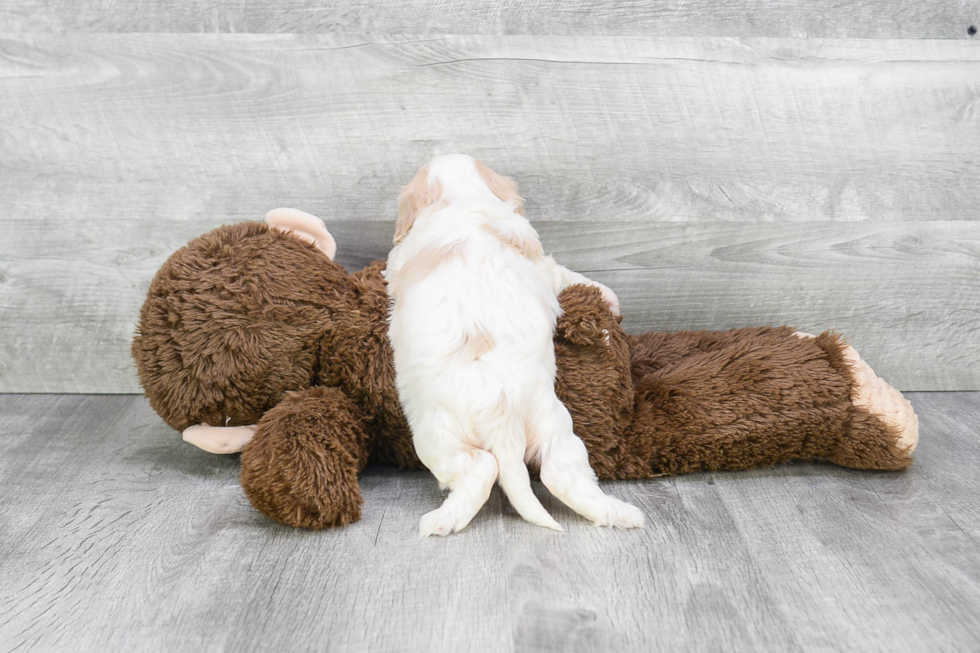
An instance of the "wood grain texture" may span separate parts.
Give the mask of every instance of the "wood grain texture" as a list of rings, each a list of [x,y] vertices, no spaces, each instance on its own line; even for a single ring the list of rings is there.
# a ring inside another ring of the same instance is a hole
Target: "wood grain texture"
[[[441,500],[430,475],[370,467],[362,477],[364,520],[345,529],[312,533],[283,528],[261,517],[247,503],[237,482],[238,460],[197,451],[162,424],[141,398],[129,396],[0,396],[0,651],[311,650],[668,651],[965,651],[980,648],[980,494],[974,467],[980,452],[980,394],[927,393],[909,396],[921,418],[922,437],[915,465],[904,473],[866,473],[810,463],[744,473],[707,473],[669,479],[605,484],[607,490],[640,506],[648,520],[641,531],[615,532],[593,529],[535,486],[545,505],[568,530],[559,535],[523,523],[497,490],[469,528],[445,540],[416,538],[417,519]]]
[[[904,38],[968,38],[967,27],[980,19],[980,6],[973,0],[922,3],[909,0],[836,2],[832,0],[742,0],[725,3],[697,0],[658,3],[633,0],[574,2],[567,0],[543,3],[530,0],[499,0],[483,2],[460,0],[414,0],[405,3],[382,0],[357,0],[325,3],[308,0],[282,0],[275,3],[247,0],[205,4],[184,0],[155,0],[137,3],[102,3],[95,0],[0,0],[0,31],[107,32],[225,32],[256,33],[285,32],[343,32],[373,34],[429,33],[436,34],[625,35],[650,36],[734,36]]]
[[[411,37],[364,39],[344,36],[151,34],[0,37],[0,386],[1,391],[136,392],[127,350],[133,323],[150,277],[169,254],[189,239],[221,223],[258,218],[273,206],[292,205],[326,217],[341,240],[341,261],[356,267],[385,254],[397,190],[431,154],[467,150],[520,181],[530,215],[563,262],[612,285],[622,296],[630,330],[716,328],[788,322],[810,330],[841,328],[885,377],[904,389],[980,389],[976,329],[980,288],[976,194],[980,168],[980,47],[957,41],[522,37]]]
[[[731,328],[764,324],[790,324],[809,332],[839,329],[882,376],[901,389],[980,388],[980,222],[736,224],[731,223],[537,222],[545,248],[564,264],[612,287],[619,295],[629,331]],[[50,223],[0,219],[0,230],[24,245],[16,259],[0,265],[0,390],[24,392],[139,392],[128,350],[136,319],[151,277],[170,254],[188,240],[218,224],[210,219],[173,221],[102,217],[93,220]],[[328,224],[338,243],[338,261],[355,270],[387,255],[393,232],[393,223],[332,222]]]
[[[464,150],[517,178],[542,218],[663,221],[970,220],[977,218],[974,189],[980,170],[980,46],[956,41],[869,41],[518,37],[423,37],[374,42],[345,36],[155,35],[8,36],[0,41],[0,163],[5,192],[13,193],[12,211],[61,191],[66,201],[92,202],[105,187],[124,184],[134,202],[144,197],[206,193],[220,198],[277,197],[321,198],[312,209],[345,219],[390,219],[393,193],[433,154]],[[48,213],[68,207],[43,203]],[[251,211],[264,211],[270,198]]]

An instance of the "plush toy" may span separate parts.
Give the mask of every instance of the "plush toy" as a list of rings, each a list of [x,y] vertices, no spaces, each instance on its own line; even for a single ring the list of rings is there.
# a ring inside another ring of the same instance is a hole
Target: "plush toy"
[[[332,259],[337,248],[321,220],[294,210],[276,210],[266,220],[222,227],[194,240],[171,256],[154,278],[141,312],[132,351],[147,398],[161,417],[189,441],[214,452],[241,451],[241,483],[251,503],[265,515],[284,524],[315,529],[347,524],[360,518],[359,472],[370,461],[421,469],[396,393],[391,351],[386,335],[388,303],[380,260],[351,275]],[[597,474],[603,479],[639,479],[704,470],[751,469],[799,459],[821,460],[858,469],[899,470],[909,465],[918,437],[917,417],[901,394],[881,380],[837,334],[809,336],[785,327],[744,328],[730,331],[626,334],[595,288],[571,286],[559,297],[564,311],[555,331],[558,395],[567,406]]]

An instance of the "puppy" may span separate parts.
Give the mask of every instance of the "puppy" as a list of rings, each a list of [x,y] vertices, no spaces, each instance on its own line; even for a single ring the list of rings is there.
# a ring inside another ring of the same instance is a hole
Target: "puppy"
[[[440,508],[421,517],[420,535],[446,535],[464,528],[486,501],[496,479],[521,517],[540,526],[562,530],[533,494],[525,461],[539,463],[541,481],[557,498],[596,524],[626,528],[643,526],[641,511],[600,491],[583,442],[573,432],[572,418],[554,392],[556,368],[552,337],[560,309],[557,296],[568,284],[585,283],[600,287],[611,309],[619,309],[612,291],[558,265],[551,257],[544,255],[536,232],[525,218],[515,183],[468,156],[456,154],[437,157],[421,169],[399,196],[395,246],[388,258],[386,281],[391,301],[389,337],[393,348],[397,387],[419,458],[450,493]]]

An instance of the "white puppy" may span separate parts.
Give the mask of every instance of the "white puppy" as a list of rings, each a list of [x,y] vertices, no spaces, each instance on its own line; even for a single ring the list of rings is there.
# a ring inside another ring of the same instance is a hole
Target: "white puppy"
[[[557,498],[596,524],[626,528],[643,526],[641,511],[600,491],[583,442],[573,432],[572,418],[554,392],[556,368],[552,336],[560,309],[557,297],[563,288],[575,282],[600,286],[611,308],[618,308],[612,291],[562,267],[544,254],[536,232],[524,217],[516,185],[470,157],[456,154],[437,157],[422,168],[398,198],[399,215],[386,273],[391,306],[389,337],[393,348],[399,397],[409,422],[419,458],[450,493],[441,507],[421,518],[421,535],[447,535],[466,526],[486,501],[496,479],[519,514],[536,525],[562,530],[533,494],[525,461],[539,463],[542,482]]]

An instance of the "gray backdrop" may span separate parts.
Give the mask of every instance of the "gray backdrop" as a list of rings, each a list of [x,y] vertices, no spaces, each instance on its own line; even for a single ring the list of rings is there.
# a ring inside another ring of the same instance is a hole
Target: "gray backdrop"
[[[108,4],[90,0],[0,0],[0,392],[139,392],[127,347],[148,282],[167,256],[191,238],[221,224],[260,218],[270,207],[293,206],[322,216],[339,241],[339,260],[353,268],[387,254],[398,189],[431,154],[468,152],[518,180],[546,248],[565,264],[609,285],[620,294],[629,331],[717,328],[789,323],[809,332],[841,329],[878,372],[903,390],[978,390],[980,377],[980,38],[966,32],[980,17],[979,2],[670,2],[547,3],[519,0],[479,3],[369,0],[324,6],[301,0],[243,0],[215,5],[174,0]]]

